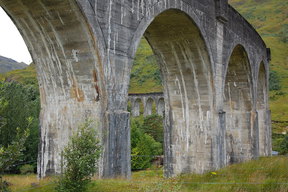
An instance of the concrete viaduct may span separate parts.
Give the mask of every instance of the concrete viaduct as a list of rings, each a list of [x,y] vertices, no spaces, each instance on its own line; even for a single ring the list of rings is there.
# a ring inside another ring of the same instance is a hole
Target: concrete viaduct
[[[143,105],[143,114],[144,116],[151,115],[152,113],[153,102],[154,104],[155,102],[156,112],[157,114],[163,116],[164,116],[165,108],[164,94],[161,92],[157,92],[153,93],[145,93],[141,94],[137,93],[129,93],[128,98],[128,102],[130,102],[131,106],[131,115],[134,116],[139,116],[140,114],[140,107],[142,103]]]
[[[38,170],[39,178],[60,172],[60,153],[68,141],[70,136],[85,119],[92,118],[97,122],[104,150],[99,166],[99,174],[103,177],[120,177],[129,178],[131,174],[130,163],[130,139],[129,116],[127,109],[129,78],[136,50],[142,36],[146,38],[158,59],[163,81],[165,104],[165,124],[164,128],[165,146],[165,176],[173,176],[183,173],[202,173],[209,170],[215,170],[227,165],[271,154],[271,137],[270,116],[267,93],[270,53],[262,39],[250,24],[224,0],[0,0],[0,5],[13,20],[23,37],[36,65],[41,96],[41,140],[39,150]]]

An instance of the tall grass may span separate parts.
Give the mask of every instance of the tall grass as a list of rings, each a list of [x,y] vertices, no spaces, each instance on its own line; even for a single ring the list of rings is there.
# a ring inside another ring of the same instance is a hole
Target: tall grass
[[[288,192],[288,157],[280,156],[278,157],[266,157],[239,164],[232,165],[214,172],[209,172],[203,175],[195,174],[187,174],[179,176],[175,178],[167,179],[164,178],[161,169],[155,170],[149,170],[134,172],[131,180],[115,179],[95,179],[89,187],[90,192],[98,191],[105,192],[128,192],[132,191],[147,192],[177,192],[175,191],[186,192],[192,191],[199,192]],[[53,178],[42,180],[39,184],[35,175],[21,176],[14,175],[12,176],[5,176],[5,179],[12,183],[11,189],[14,191],[41,192],[53,192],[54,185],[53,182]],[[34,187],[30,185],[34,182]]]

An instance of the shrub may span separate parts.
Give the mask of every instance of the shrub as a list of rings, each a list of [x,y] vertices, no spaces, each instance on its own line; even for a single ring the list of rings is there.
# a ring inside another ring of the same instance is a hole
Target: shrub
[[[20,167],[20,173],[23,174],[27,174],[35,172],[34,171],[34,166],[29,164],[26,164]]]
[[[287,154],[288,154],[288,136],[287,134],[280,144],[280,152],[279,150],[280,154],[284,155]]]
[[[58,183],[56,187],[56,191],[61,192],[83,192],[87,190],[87,186],[90,182],[93,175],[97,169],[97,160],[99,159],[101,152],[101,148],[99,140],[96,133],[94,125],[91,121],[87,121],[79,128],[79,132],[72,136],[70,141],[64,149],[62,153],[62,158],[63,160],[62,165],[62,169],[64,172],[60,177]]]
[[[155,156],[163,154],[162,153],[162,147],[161,143],[155,141],[152,136],[149,135],[143,132],[141,127],[143,126],[141,122],[140,121],[136,119],[132,119],[131,124],[131,142],[132,154],[131,164],[132,170],[138,170],[145,169],[151,167],[151,162],[154,158]]]
[[[163,124],[163,117],[159,115],[155,114],[151,114],[153,115],[146,116],[144,119],[143,127],[143,131],[147,134],[153,137],[155,141],[159,142],[163,144],[164,136],[163,129],[164,131]]]
[[[276,71],[270,71],[269,78],[269,89],[270,91],[275,90],[280,90],[281,88],[280,84],[280,80],[279,76]]]

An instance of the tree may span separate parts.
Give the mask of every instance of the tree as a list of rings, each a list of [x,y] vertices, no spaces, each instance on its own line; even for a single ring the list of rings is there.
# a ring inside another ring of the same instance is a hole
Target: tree
[[[132,170],[137,170],[149,168],[151,165],[152,160],[156,157],[154,156],[160,155],[163,153],[162,148],[162,146],[160,142],[155,141],[153,137],[143,132],[143,124],[140,119],[136,118],[131,120],[131,156],[132,156],[131,160],[131,164]]]
[[[288,154],[288,135],[286,135],[280,144],[280,149],[279,153],[282,155]]]
[[[62,163],[62,168],[64,171],[61,176],[58,182],[56,189],[59,192],[83,192],[87,190],[87,186],[91,179],[92,175],[96,172],[97,166],[97,160],[99,159],[101,152],[101,148],[99,139],[98,139],[94,124],[90,121],[87,121],[80,127],[78,132],[72,136],[70,142],[65,148],[62,153],[63,162]]]
[[[156,140],[154,141],[161,142],[159,143],[163,144],[164,136],[163,129],[164,131],[163,124],[163,117],[159,115],[155,114],[151,114],[153,115],[146,116],[144,119],[143,127],[142,128],[145,133],[151,136]]]
[[[16,139],[10,144],[6,147],[0,145],[0,172],[1,174],[7,169],[13,165],[23,154],[23,152],[25,148],[24,144],[29,135],[29,129],[26,129],[24,132],[20,131],[20,128],[18,128],[17,131]]]
[[[6,147],[11,144],[12,141],[15,141],[17,133],[17,128],[20,127],[20,132],[25,132],[21,128],[29,126],[29,137],[26,139],[24,155],[22,155],[19,161],[24,162],[35,162],[33,166],[36,166],[37,156],[38,151],[39,133],[39,121],[40,103],[38,87],[33,86],[29,85],[23,85],[16,82],[0,82],[0,145]],[[14,173],[19,167],[13,167]],[[30,122],[26,120],[30,118]]]
[[[17,132],[16,139],[13,141],[6,147],[0,145],[0,191],[3,192],[8,192],[10,191],[8,187],[7,182],[2,180],[1,174],[7,169],[9,169],[23,154],[23,152],[25,148],[24,144],[29,135],[29,130],[28,128],[23,132],[22,133],[18,127]]]
[[[271,91],[276,90],[280,90],[281,88],[280,84],[280,80],[279,76],[276,71],[270,71],[269,78],[269,90]]]

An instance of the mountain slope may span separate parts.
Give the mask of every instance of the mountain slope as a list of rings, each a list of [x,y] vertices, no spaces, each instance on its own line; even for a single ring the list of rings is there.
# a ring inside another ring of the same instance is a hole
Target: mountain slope
[[[11,71],[11,70],[22,69],[28,66],[28,65],[22,62],[23,63],[18,63],[18,62],[12,59],[4,57],[0,55],[0,73],[5,73]]]

